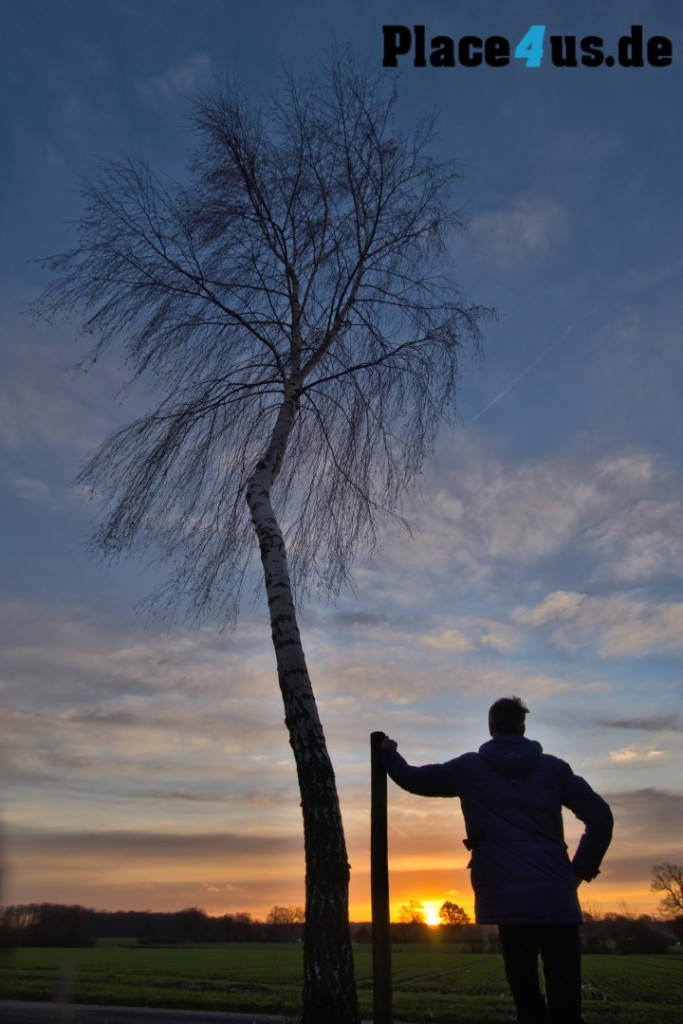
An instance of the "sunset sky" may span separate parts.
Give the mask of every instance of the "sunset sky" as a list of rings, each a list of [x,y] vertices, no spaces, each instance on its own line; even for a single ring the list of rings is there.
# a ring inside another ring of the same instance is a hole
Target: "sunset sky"
[[[409,123],[438,110],[437,157],[457,159],[464,173],[454,197],[469,226],[449,240],[460,286],[473,301],[498,308],[499,321],[486,326],[483,360],[464,363],[456,431],[444,433],[408,510],[413,538],[388,530],[379,554],[354,568],[356,586],[333,603],[313,600],[302,612],[303,639],[337,776],[352,867],[351,914],[356,921],[369,917],[369,734],[384,729],[411,763],[446,760],[485,742],[487,706],[501,695],[520,694],[531,707],[527,734],[570,763],[614,806],[615,839],[599,878],[580,892],[589,910],[654,912],[658,897],[648,890],[652,864],[683,861],[683,590],[683,338],[683,133],[683,9],[667,0],[625,0],[618,4],[543,2],[249,0],[11,0],[3,5],[1,108],[0,420],[3,570],[0,579],[0,799],[6,903],[47,901],[126,909],[201,907],[211,914],[246,911],[263,918],[274,904],[303,904],[302,831],[294,765],[285,731],[264,605],[246,603],[235,631],[148,624],[135,608],[162,577],[162,570],[132,559],[108,568],[86,559],[85,544],[94,513],[72,483],[81,463],[107,434],[145,407],[145,391],[120,394],[126,371],[114,355],[84,375],[73,371],[86,346],[72,323],[34,323],[27,309],[49,280],[37,259],[69,248],[81,206],[78,183],[96,162],[139,150],[160,172],[182,177],[191,145],[187,96],[217,76],[236,75],[257,98],[275,86],[282,61],[301,69],[337,43],[381,67],[383,24],[426,25],[427,36],[503,36],[514,46],[533,24],[546,24],[548,34],[603,37],[607,53],[636,24],[673,42],[671,67],[553,67],[546,53],[542,66],[415,68],[409,56],[398,63],[399,118]],[[452,901],[472,909],[459,802],[421,799],[390,788],[389,799],[392,903]],[[569,843],[580,834],[570,814]]]

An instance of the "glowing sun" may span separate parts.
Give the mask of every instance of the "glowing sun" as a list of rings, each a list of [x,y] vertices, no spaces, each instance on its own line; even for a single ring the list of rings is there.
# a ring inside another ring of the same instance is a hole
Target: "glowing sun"
[[[422,904],[422,908],[424,915],[424,921],[428,926],[433,927],[440,925],[442,923],[439,914],[440,904],[437,902],[425,902]]]

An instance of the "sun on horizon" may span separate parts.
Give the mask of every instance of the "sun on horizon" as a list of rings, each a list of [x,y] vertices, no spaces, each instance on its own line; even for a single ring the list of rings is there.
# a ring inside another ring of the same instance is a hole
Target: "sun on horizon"
[[[433,927],[439,926],[442,922],[439,911],[442,904],[436,901],[426,901],[421,904],[424,915],[424,921],[428,926]]]
[[[444,905],[450,906],[450,897],[446,895],[438,899],[432,896],[422,899],[413,897],[399,902],[392,902],[391,911],[391,920],[395,923],[419,923],[434,928],[448,922],[448,918],[444,919],[440,914]],[[460,902],[456,906],[464,911],[473,922],[473,908],[469,906],[460,906]]]

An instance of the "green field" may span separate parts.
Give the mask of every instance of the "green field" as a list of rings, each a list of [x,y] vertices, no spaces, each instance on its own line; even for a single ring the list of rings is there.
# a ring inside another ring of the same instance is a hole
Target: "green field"
[[[288,1014],[296,1021],[301,985],[301,946],[294,944],[245,944],[152,948],[103,942],[93,949],[18,949],[4,955],[0,963],[0,999],[51,1000],[62,997],[70,1002]],[[394,946],[393,957],[395,1020],[451,1024],[512,1024],[515,1019],[499,955],[462,953],[446,945],[417,945]],[[589,1024],[683,1024],[683,955],[674,953],[667,956],[588,955],[584,957],[585,1017]],[[363,1017],[372,1017],[372,968],[370,947],[360,946],[356,949],[357,977]]]

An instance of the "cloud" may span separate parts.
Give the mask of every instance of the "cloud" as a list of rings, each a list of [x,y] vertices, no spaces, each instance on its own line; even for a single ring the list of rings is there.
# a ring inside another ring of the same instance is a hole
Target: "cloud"
[[[24,823],[39,813],[46,824],[79,820],[123,822],[135,819],[157,821],[172,813],[192,818],[199,827],[215,818],[215,804],[230,805],[230,821],[247,820],[255,805],[270,801],[270,820],[298,818],[295,770],[282,720],[282,705],[267,632],[245,623],[237,635],[223,636],[208,630],[168,637],[123,620],[103,617],[93,608],[64,604],[60,607],[8,601],[1,606],[0,636],[3,646],[2,702],[0,758],[6,812],[14,823]]]
[[[138,86],[139,91],[144,100],[153,107],[171,100],[176,100],[180,96],[184,97],[194,92],[209,79],[213,70],[213,63],[211,58],[206,52],[200,51],[185,58],[158,75],[139,81]]]
[[[392,617],[390,613],[382,611],[374,612],[358,608],[360,609],[335,611],[334,616],[335,624],[351,628],[359,626],[383,626],[391,621]]]
[[[547,695],[577,688],[577,680],[545,672],[507,658],[516,653],[519,631],[494,620],[452,616],[453,627],[447,626],[436,616],[431,631],[428,624],[414,632],[386,629],[381,637],[370,637],[364,631],[352,640],[345,639],[342,648],[325,641],[320,645],[320,634],[307,634],[306,646],[319,698],[324,703],[332,694],[357,701],[359,710],[397,711],[424,701],[445,701],[457,694],[459,699],[480,697],[484,701],[486,694],[523,690],[526,694]]]
[[[647,732],[683,732],[683,715],[673,712],[668,714],[654,715],[645,714],[641,716],[637,715],[620,718],[606,718],[600,719],[599,724],[605,727],[632,730],[641,730]]]
[[[431,633],[427,633],[419,638],[419,642],[424,645],[441,650],[452,652],[459,652],[472,651],[474,647],[473,643],[459,630],[451,628],[447,628]]]
[[[488,649],[511,654],[516,649],[518,631],[506,624],[492,619],[477,619],[453,616],[452,624],[443,623],[437,619],[436,624],[437,628],[430,631],[420,633],[417,639],[420,644],[441,651],[456,653],[472,652],[478,649]]]
[[[117,909],[152,909],[168,911],[191,905],[203,906],[209,913],[223,913],[234,909],[249,910],[263,917],[274,904],[302,903],[304,869],[302,838],[293,830],[287,835],[276,829],[240,833],[195,830],[182,832],[167,829],[154,832],[144,828],[71,830],[61,829],[13,828],[6,831],[7,872],[16,902],[37,902],[48,900]]]
[[[50,486],[45,481],[34,478],[21,476],[15,477],[11,480],[11,485],[20,498],[28,502],[46,506],[53,509],[59,506],[54,498]]]
[[[619,845],[615,842],[608,852],[599,880],[609,879],[609,883],[619,891],[640,889],[640,895],[649,892],[652,868],[657,861],[657,853],[647,850],[641,853],[634,852],[626,854],[620,852]],[[654,911],[660,896],[652,893],[650,914]],[[585,896],[590,897],[590,889],[586,888]],[[622,894],[622,905],[625,898]]]
[[[413,505],[414,537],[409,541],[387,535],[381,555],[374,560],[372,570],[358,573],[359,588],[382,584],[381,599],[390,608],[414,598],[428,602],[438,579],[443,593],[449,577],[454,594],[469,586],[499,581],[513,569],[522,580],[544,568],[564,571],[566,578],[577,575],[599,587],[672,580],[683,571],[683,525],[680,509],[683,504],[683,481],[678,470],[648,451],[614,451],[595,459],[578,449],[541,459],[502,460],[471,436],[460,438],[457,447],[440,446],[434,471],[425,482],[422,503]],[[402,579],[392,577],[393,567],[403,573]]]
[[[600,554],[604,564],[610,566],[610,574],[614,580],[630,583],[645,581],[654,578],[679,576],[683,568],[683,510],[680,503],[662,498],[649,497],[631,501],[622,509],[617,509],[604,521],[589,529],[587,536]],[[641,486],[645,488],[651,485],[651,481],[643,481]]]
[[[549,622],[569,618],[575,618],[580,612],[581,606],[586,600],[586,595],[559,591],[548,595],[539,605],[527,610],[518,610],[514,616],[517,621],[525,625],[537,626],[544,626]]]
[[[275,848],[282,853],[300,853],[302,840],[297,836],[283,836],[276,832],[258,835],[229,832],[196,832],[121,830],[84,831],[48,829],[16,829],[11,832],[12,847],[28,858],[48,845],[56,860],[68,860],[76,854],[82,859],[101,858],[114,861],[128,856],[151,864],[169,862],[190,863],[194,860],[213,860],[225,857],[254,858],[268,861]]]
[[[3,650],[5,700],[19,708],[40,705],[43,709],[77,702],[86,704],[94,698],[148,696],[170,693],[263,696],[270,686],[278,693],[267,630],[245,620],[236,634],[222,634],[208,628],[193,633],[180,631],[170,634],[154,628],[147,629],[130,613],[116,613],[112,605],[102,608],[94,601],[89,605],[77,602],[47,603],[42,601],[8,600],[0,603],[0,640]]]
[[[524,196],[519,198],[509,207],[486,212],[473,220],[470,225],[468,234],[478,261],[495,266],[501,273],[516,275],[529,264],[543,256],[567,230],[567,214],[564,208],[555,200],[538,196]]]
[[[655,858],[652,863],[670,858],[674,851],[680,851],[681,833],[681,823],[683,819],[683,794],[651,787],[604,795],[612,807],[615,818],[614,852],[625,856],[634,848],[640,853],[651,851],[650,856]],[[680,859],[680,852],[674,855]]]
[[[632,763],[647,764],[655,761],[659,762],[666,757],[666,752],[658,749],[646,748],[639,748],[631,746],[609,752],[609,760],[618,764],[625,763]]]
[[[637,600],[625,595],[590,596],[576,593],[554,592],[537,605],[530,608],[519,608],[512,614],[515,622],[545,631],[552,643],[563,649],[573,650],[594,641],[600,654],[607,658],[647,655],[683,651],[683,603],[660,603]]]

